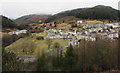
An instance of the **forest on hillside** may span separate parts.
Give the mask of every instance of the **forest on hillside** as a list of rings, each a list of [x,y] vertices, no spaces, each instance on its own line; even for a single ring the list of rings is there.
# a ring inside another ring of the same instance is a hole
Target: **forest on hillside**
[[[120,20],[119,16],[120,18],[120,11],[112,8],[113,7],[99,5],[91,8],[82,8],[70,10],[61,12],[52,16],[48,18],[45,22],[50,22],[56,19],[57,19],[68,16],[74,16],[78,18],[85,19],[92,19],[101,20],[105,20],[106,19],[111,21],[114,20]]]

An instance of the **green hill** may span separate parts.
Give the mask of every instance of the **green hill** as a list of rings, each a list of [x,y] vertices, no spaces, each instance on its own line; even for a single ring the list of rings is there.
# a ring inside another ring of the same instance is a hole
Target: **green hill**
[[[104,19],[111,20],[118,20],[120,15],[120,11],[108,6],[99,5],[91,8],[82,8],[71,10],[66,11],[62,12],[59,13],[52,16],[48,18],[45,22],[50,22],[57,19],[68,16],[74,16],[78,18],[85,19],[91,19],[104,20]]]
[[[15,22],[10,19],[6,17],[1,15],[0,18],[1,21],[2,19],[2,23],[0,23],[1,26],[2,24],[2,28],[17,28],[17,25],[14,23]]]
[[[6,50],[9,51],[13,52],[18,55],[25,56],[37,56],[38,54],[41,55],[43,51],[44,52],[49,52],[47,41],[46,39],[44,40],[37,40],[36,37],[42,36],[46,36],[44,35],[43,34],[45,33],[41,33],[41,34],[42,35],[40,35],[40,32],[39,34],[34,34],[30,36],[23,38],[20,39],[6,47]],[[60,47],[62,47],[68,44],[69,41],[70,43],[70,40],[58,39],[53,39],[52,41],[51,39],[51,44],[50,49],[54,49],[54,45],[56,42],[60,44]]]
[[[16,24],[20,25],[23,24],[38,23],[45,20],[46,19],[51,15],[44,15],[40,14],[42,15],[34,14],[30,14],[32,15],[25,15],[14,20]]]
[[[68,22],[77,20],[81,19],[74,16],[65,16],[67,17],[62,17],[58,19],[56,19],[53,21],[57,23],[55,24],[62,23],[64,22],[65,23],[70,23]]]

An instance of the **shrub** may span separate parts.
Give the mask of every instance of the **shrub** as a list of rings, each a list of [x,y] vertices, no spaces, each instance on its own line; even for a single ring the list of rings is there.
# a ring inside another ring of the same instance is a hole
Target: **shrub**
[[[44,37],[42,36],[40,36],[35,39],[39,40],[44,40]]]

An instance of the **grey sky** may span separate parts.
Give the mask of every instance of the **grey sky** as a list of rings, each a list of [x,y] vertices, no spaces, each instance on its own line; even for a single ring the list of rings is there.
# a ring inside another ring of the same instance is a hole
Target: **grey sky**
[[[6,16],[10,18],[17,18],[24,15],[31,14],[55,14],[62,11],[74,9],[79,8],[88,7],[92,7],[98,5],[103,5],[110,6],[116,9],[118,9],[118,1],[120,0],[107,0],[103,1],[97,0],[81,0],[83,1],[79,0],[45,0],[39,1],[41,0],[37,1],[39,0],[33,0],[25,1],[27,0],[16,1],[18,0],[14,1],[16,0],[10,1],[4,0],[2,3],[2,13],[0,12],[1,14]]]

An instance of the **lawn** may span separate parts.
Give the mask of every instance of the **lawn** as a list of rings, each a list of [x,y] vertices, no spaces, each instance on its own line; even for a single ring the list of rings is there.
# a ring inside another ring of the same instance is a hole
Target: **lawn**
[[[71,28],[71,24],[63,23],[59,24],[57,24],[57,29],[62,29],[69,30]]]
[[[83,22],[83,25],[96,24],[103,23],[103,21],[97,20],[86,20],[84,24]],[[106,21],[105,19],[104,23],[108,23],[107,19]]]
[[[11,51],[21,56],[34,56],[41,55],[43,51],[44,52],[48,52],[49,51],[48,47],[47,40],[38,40],[35,38],[33,38],[29,36],[29,37],[22,38],[18,40],[12,44],[6,47],[7,50],[10,51]],[[58,42],[60,45],[62,47],[66,45],[67,45],[70,40],[56,39],[52,39],[52,43],[50,49],[54,49],[54,43]],[[27,54],[23,52],[23,50],[27,50],[27,51],[32,49],[34,52],[31,54]]]
[[[87,20],[86,23],[89,24],[93,24],[100,23],[104,23],[102,21],[94,20]]]
[[[45,37],[47,35],[47,31],[43,31],[45,32],[37,33],[32,33],[32,36],[37,37],[37,36],[41,36]]]

